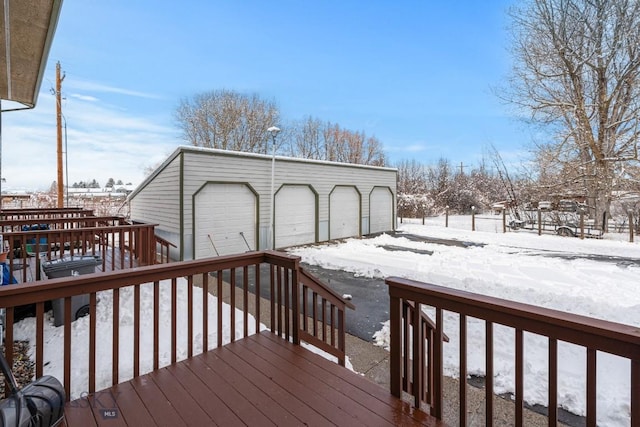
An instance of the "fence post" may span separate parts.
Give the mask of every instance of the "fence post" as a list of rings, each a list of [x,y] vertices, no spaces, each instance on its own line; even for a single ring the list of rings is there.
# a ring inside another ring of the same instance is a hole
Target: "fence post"
[[[445,227],[448,227],[448,221],[449,211],[449,207],[448,204],[445,208]]]
[[[633,216],[633,212],[630,208],[628,211],[629,236],[629,240],[630,242],[634,242],[634,231]]]
[[[542,231],[542,216],[541,211],[538,207],[537,213],[538,225],[538,235],[541,235]]]
[[[503,208],[502,211],[502,221],[503,233],[506,233],[507,230],[506,225],[506,208]]]
[[[475,206],[473,206],[471,207],[472,213],[472,231],[475,231]]]

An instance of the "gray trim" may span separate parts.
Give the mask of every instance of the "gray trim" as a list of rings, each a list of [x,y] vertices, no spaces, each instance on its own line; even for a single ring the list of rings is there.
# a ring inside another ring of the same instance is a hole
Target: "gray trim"
[[[184,262],[184,155],[180,152],[179,179],[179,217],[180,225],[179,223],[180,243],[180,260]]]

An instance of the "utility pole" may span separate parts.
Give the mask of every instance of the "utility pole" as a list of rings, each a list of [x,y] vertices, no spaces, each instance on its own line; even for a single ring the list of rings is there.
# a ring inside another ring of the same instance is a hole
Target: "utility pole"
[[[61,99],[61,84],[64,79],[64,75],[61,76],[61,68],[59,60],[56,65],[56,101],[57,123],[57,204],[58,208],[64,208],[64,182],[63,178],[62,135],[62,122]]]

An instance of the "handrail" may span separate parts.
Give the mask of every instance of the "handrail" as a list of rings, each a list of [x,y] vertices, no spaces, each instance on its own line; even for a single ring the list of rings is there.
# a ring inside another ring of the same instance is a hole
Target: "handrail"
[[[391,393],[397,396],[401,394],[402,368],[402,337],[410,331],[402,329],[401,312],[403,301],[412,301],[420,311],[423,305],[435,307],[434,364],[435,380],[431,410],[435,417],[442,419],[443,331],[443,311],[458,313],[460,317],[459,331],[461,339],[460,346],[460,422],[466,419],[466,340],[466,316],[486,321],[486,418],[490,421],[493,411],[493,324],[504,325],[515,329],[515,345],[516,375],[515,380],[516,425],[523,425],[524,358],[523,353],[523,332],[529,332],[549,338],[549,425],[557,425],[558,358],[557,349],[558,340],[584,347],[587,353],[586,388],[586,425],[596,425],[596,384],[597,352],[606,352],[631,360],[631,420],[633,426],[640,425],[640,329],[636,327],[482,295],[401,278],[391,277],[386,280],[390,295],[391,361]],[[419,372],[423,367],[415,365],[417,360],[423,360],[422,347],[414,334],[412,338],[415,372]],[[420,405],[421,396],[414,394],[414,405]],[[421,377],[414,376],[413,381],[422,381]]]
[[[73,207],[67,208],[48,208],[40,209],[42,208],[24,209],[20,208],[2,209],[0,212],[0,219],[34,219],[57,218],[69,218],[87,216],[93,216],[93,210],[89,209]]]
[[[343,299],[333,290],[307,271],[300,267],[299,279],[302,286],[302,317],[309,320],[302,322],[301,338],[324,351],[336,357],[340,365],[344,366],[346,357],[345,348],[345,315],[346,307],[355,310],[355,306],[350,302]]]
[[[52,229],[78,228],[97,225],[121,225],[125,223],[125,218],[121,216],[92,216],[59,217],[49,218],[35,218],[13,219],[0,219],[0,232],[23,231],[22,227],[26,226],[47,224]]]
[[[107,253],[111,255],[111,269],[120,268],[130,268],[134,266],[133,259],[137,259],[139,264],[146,265],[154,262],[155,247],[154,232],[156,224],[149,224],[141,223],[134,225],[127,224],[46,230],[15,231],[3,233],[4,240],[8,243],[10,249],[7,258],[11,277],[17,269],[16,266],[23,266],[34,260],[37,264],[43,257],[49,260],[67,255],[99,255],[102,259],[102,270],[106,271]],[[21,272],[21,282],[27,282],[27,269],[23,268]],[[120,265],[116,265],[116,252],[120,252]],[[36,266],[36,276],[35,280],[39,280],[39,270]],[[126,257],[129,252],[132,256]]]
[[[408,394],[421,396],[421,400],[431,406],[435,405],[433,392],[435,376],[434,367],[434,345],[436,326],[435,322],[423,311],[419,309],[420,322],[420,326],[418,330],[418,340],[422,343],[424,351],[420,356],[419,364],[422,366],[422,374],[421,381],[413,381],[413,358],[410,349],[412,344],[410,341],[410,334],[404,334],[403,348],[405,351],[402,360],[402,390]],[[403,300],[401,313],[402,317],[402,326],[406,332],[416,323],[414,317],[416,313],[415,303],[413,301]],[[449,337],[444,333],[442,340],[449,343]]]
[[[312,274],[302,267],[300,267],[300,270],[305,279],[305,284],[311,288],[315,290],[323,289],[322,290],[327,293],[326,297],[327,301],[338,306],[348,308],[353,310],[357,309],[354,304],[340,296],[336,291],[329,287],[325,284],[318,278]]]
[[[159,259],[158,258],[157,248],[156,251],[156,257],[153,257],[155,261],[161,264],[170,262],[171,258],[170,257],[170,247],[177,248],[177,246],[171,242],[157,235],[155,235],[156,248],[160,246]]]
[[[178,338],[187,337],[187,358],[214,346],[209,337],[209,328],[217,327],[217,346],[258,331],[261,323],[267,324],[270,315],[270,327],[273,332],[296,344],[306,341],[338,357],[340,363],[344,364],[344,330],[332,322],[329,326],[338,330],[333,339],[325,342],[319,338],[311,337],[302,326],[308,323],[301,303],[309,283],[299,272],[299,257],[273,251],[256,252],[164,264],[157,264],[105,273],[96,273],[0,287],[0,307],[6,311],[6,343],[14,340],[15,307],[35,303],[36,316],[34,362],[37,377],[44,374],[44,303],[53,300],[62,300],[64,343],[57,353],[65,361],[61,380],[65,386],[68,400],[72,397],[71,377],[78,355],[86,352],[75,352],[72,343],[72,297],[88,296],[89,306],[88,356],[87,383],[73,385],[91,393],[102,387],[114,385],[123,380],[124,363],[131,363],[134,377],[142,374],[148,361],[144,361],[144,350],[141,339],[141,329],[153,334],[152,362],[154,371],[168,363],[175,363],[178,357]],[[97,309],[99,301],[112,300],[113,304],[109,314],[112,332],[112,357],[110,378],[102,378],[96,368],[96,342],[102,341],[97,331]],[[133,324],[133,354],[126,362],[120,359],[121,311],[131,307],[123,304],[131,299]],[[170,333],[160,333],[160,296],[168,299],[171,307],[170,322]],[[334,296],[320,282],[312,281],[315,294],[325,300],[333,300]],[[187,304],[178,306],[177,289],[183,277],[186,281]],[[170,361],[163,361],[159,346],[168,342],[170,346]],[[178,313],[184,313],[187,320],[186,331],[177,321]],[[12,364],[13,356],[12,345],[5,348],[7,361]],[[210,292],[217,296],[217,308],[208,303]],[[336,309],[343,320],[345,304],[338,304]],[[230,330],[230,338],[224,338],[223,328],[225,324]],[[196,295],[201,295],[201,306],[192,304]],[[222,298],[231,306],[229,311],[223,311]],[[210,325],[214,310],[217,314],[217,323]],[[261,309],[266,300],[272,310]],[[154,307],[152,311],[143,310],[150,304]],[[195,333],[198,323],[202,332]],[[145,322],[151,322],[151,326],[143,326]],[[266,271],[261,266],[269,267]]]

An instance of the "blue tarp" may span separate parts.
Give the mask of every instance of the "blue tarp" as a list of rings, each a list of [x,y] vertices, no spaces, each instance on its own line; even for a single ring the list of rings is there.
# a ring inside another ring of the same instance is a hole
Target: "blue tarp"
[[[9,266],[5,263],[1,263],[3,272],[2,273],[2,285],[13,284],[14,284],[18,283],[14,276],[10,276],[10,271]]]

